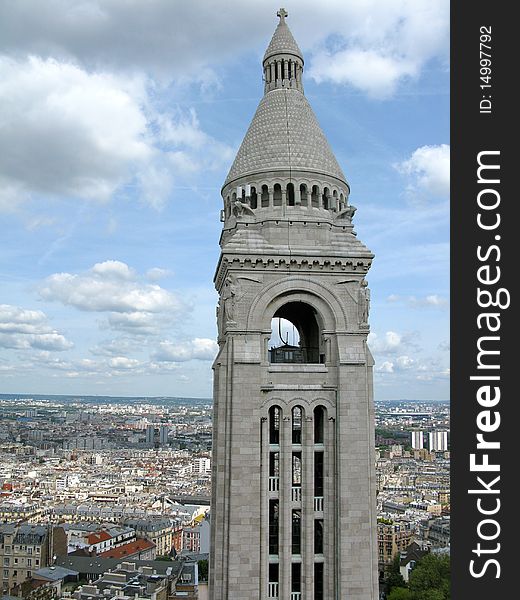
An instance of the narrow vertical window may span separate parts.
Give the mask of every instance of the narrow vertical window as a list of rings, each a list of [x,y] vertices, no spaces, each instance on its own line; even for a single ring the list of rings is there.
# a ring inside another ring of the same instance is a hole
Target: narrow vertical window
[[[263,185],[261,189],[261,207],[268,207],[269,205],[269,194],[268,187],[267,185]]]
[[[282,204],[282,192],[280,184],[276,184],[274,185],[273,194],[273,205],[276,206],[281,206]]]
[[[270,563],[269,566],[269,583],[278,583],[279,581],[279,564],[277,563]]]
[[[279,444],[280,434],[280,407],[274,406],[269,409],[269,444]]]
[[[324,600],[324,563],[314,563],[314,600]]]
[[[324,209],[329,209],[329,190],[328,188],[324,188],[322,196],[322,204]]]
[[[322,519],[316,519],[314,522],[314,550],[315,554],[323,554],[323,536],[324,532],[323,530],[324,524]]]
[[[324,452],[315,452],[314,467],[314,493],[315,497],[324,497]]]
[[[292,409],[292,444],[302,444],[302,407],[297,406]]]
[[[301,563],[292,563],[291,568],[291,593],[301,593]]]
[[[319,191],[318,186],[314,185],[312,188],[311,197],[311,203],[312,207],[317,208],[319,207]]]
[[[298,510],[292,510],[292,528],[291,532],[292,550],[293,555],[301,555],[301,510],[297,509]]]
[[[278,554],[279,548],[279,501],[275,499],[273,500],[269,500],[269,554],[274,555]]]
[[[324,421],[325,411],[323,406],[317,406],[314,410],[314,442],[317,444],[324,444]]]
[[[294,206],[295,204],[295,194],[294,187],[293,183],[289,183],[287,186],[287,205],[290,206]]]
[[[302,452],[292,452],[292,484],[294,487],[301,486],[302,464]]]
[[[256,189],[255,187],[252,187],[251,190],[250,205],[252,209],[256,209],[258,204],[258,201]]]
[[[308,204],[308,196],[307,187],[305,184],[301,184],[300,187],[301,206],[307,206]]]

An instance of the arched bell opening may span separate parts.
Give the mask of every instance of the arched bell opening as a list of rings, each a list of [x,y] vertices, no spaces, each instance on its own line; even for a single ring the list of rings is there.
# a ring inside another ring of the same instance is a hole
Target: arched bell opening
[[[274,363],[325,363],[325,357],[320,326],[317,313],[313,307],[303,302],[298,301],[285,304],[278,309],[271,320],[271,337],[268,344],[269,352],[269,362]]]

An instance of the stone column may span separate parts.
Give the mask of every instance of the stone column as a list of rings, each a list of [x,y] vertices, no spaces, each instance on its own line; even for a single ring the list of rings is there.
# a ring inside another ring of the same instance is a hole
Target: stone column
[[[290,416],[284,415],[281,425],[280,454],[280,461],[281,471],[280,475],[279,496],[280,500],[279,509],[280,526],[279,571],[279,579],[280,583],[279,594],[280,599],[290,598],[291,562],[291,552],[292,548],[291,539],[291,524],[292,526],[291,503],[292,473],[292,425]]]
[[[269,460],[269,430],[267,417],[261,417],[261,468],[260,495],[261,499],[260,532],[261,545],[260,554],[260,598],[266,598],[269,567],[268,561],[269,551],[268,545],[269,539]]]
[[[295,201],[295,205],[297,206],[301,206],[301,190],[299,185],[295,184],[294,185]]]
[[[302,486],[302,590],[303,600],[309,600],[313,598],[314,566],[314,421],[312,416],[306,416],[303,422],[302,441],[302,458],[304,462],[304,468]]]
[[[324,597],[332,597],[336,588],[336,565],[342,559],[336,554],[340,551],[337,545],[337,537],[340,525],[337,518],[336,495],[340,488],[336,468],[336,420],[327,413],[328,418],[324,425],[324,468],[325,472],[323,518],[324,524]]]
[[[268,207],[271,208],[274,206],[274,196],[273,187],[271,186],[269,187],[268,188],[268,194],[269,196]]]

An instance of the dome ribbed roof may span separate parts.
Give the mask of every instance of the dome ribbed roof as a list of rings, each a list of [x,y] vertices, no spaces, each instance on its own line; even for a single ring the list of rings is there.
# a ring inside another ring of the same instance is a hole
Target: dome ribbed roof
[[[224,185],[243,176],[259,173],[289,169],[329,175],[346,183],[346,179],[335,157],[307,99],[299,90],[282,88],[269,91],[262,99],[255,114],[227,177]]]
[[[297,56],[303,61],[303,55],[284,19],[281,19],[274,33],[270,43],[264,55],[264,61],[274,55],[281,54],[291,54]]]

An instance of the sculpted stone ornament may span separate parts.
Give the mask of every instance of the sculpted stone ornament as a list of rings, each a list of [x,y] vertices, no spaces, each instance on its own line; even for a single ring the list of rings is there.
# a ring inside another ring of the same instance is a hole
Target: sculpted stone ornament
[[[235,200],[233,208],[233,213],[235,217],[239,218],[247,215],[250,216],[254,216],[254,212],[247,203],[244,203],[238,200]]]
[[[359,322],[360,326],[364,327],[368,327],[368,321],[370,306],[370,290],[366,281],[367,280],[363,280],[360,285],[358,295],[358,306]]]
[[[223,314],[222,318],[225,323],[234,322],[235,312],[235,304],[237,287],[230,275],[225,279],[221,294],[221,300],[223,308]]]
[[[357,209],[354,205],[350,205],[338,213],[335,220],[345,220],[351,223],[354,215]]]

